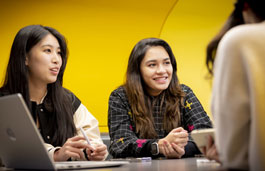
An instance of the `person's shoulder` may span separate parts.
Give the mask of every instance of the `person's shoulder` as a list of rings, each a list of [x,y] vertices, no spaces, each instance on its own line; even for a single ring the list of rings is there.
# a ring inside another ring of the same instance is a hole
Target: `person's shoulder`
[[[64,94],[65,94],[70,97],[75,96],[73,92],[66,88],[63,88],[63,90]]]
[[[126,94],[125,87],[123,86],[119,86],[119,87],[112,91],[111,95],[115,95],[115,94],[119,95],[123,95],[122,96]]]
[[[122,86],[120,86],[111,92],[110,97],[110,99],[114,99],[118,98],[124,101],[127,101],[128,100],[125,88],[122,84]]]
[[[226,46],[234,47],[235,46],[240,46],[245,43],[249,43],[253,40],[259,39],[265,37],[265,22],[260,22],[262,23],[249,24],[245,24],[237,26],[231,29],[225,34],[220,43],[221,44],[226,44]]]
[[[243,36],[248,36],[258,34],[262,34],[262,33],[264,34],[265,25],[265,21],[258,23],[244,24],[237,26],[231,29],[229,32],[235,32],[234,34],[238,33],[239,34]]]
[[[182,91],[187,94],[189,92],[193,90],[188,86],[184,84],[180,84]]]
[[[71,91],[69,89],[63,88],[64,93],[70,100],[75,109],[77,109],[81,103],[81,100]]]

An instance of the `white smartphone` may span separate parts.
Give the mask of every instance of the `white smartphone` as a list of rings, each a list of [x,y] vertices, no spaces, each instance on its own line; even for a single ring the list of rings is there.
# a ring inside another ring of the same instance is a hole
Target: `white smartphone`
[[[193,130],[190,135],[191,135],[192,138],[196,144],[198,148],[200,148],[206,146],[207,146],[208,141],[208,137],[209,135],[213,137],[213,139],[215,139],[214,130],[214,128],[206,128],[208,129],[203,129]]]

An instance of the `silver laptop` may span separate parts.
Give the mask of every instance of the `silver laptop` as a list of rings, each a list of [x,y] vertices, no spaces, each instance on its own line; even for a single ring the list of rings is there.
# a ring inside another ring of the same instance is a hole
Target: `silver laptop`
[[[96,168],[105,167],[109,167],[120,166],[129,162],[123,161],[83,161],[61,162],[53,162],[53,159],[50,158],[46,149],[44,145],[44,142],[37,128],[25,103],[21,94],[15,94],[2,97],[0,97],[0,157],[3,163],[7,168],[23,169],[40,169],[46,170],[69,169]]]

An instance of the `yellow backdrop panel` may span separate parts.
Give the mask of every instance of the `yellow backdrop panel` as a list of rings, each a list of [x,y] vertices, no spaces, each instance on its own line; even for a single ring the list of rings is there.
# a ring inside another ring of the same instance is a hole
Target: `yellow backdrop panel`
[[[166,40],[171,46],[174,52],[178,66],[178,75],[181,83],[183,83],[191,87],[198,98],[211,118],[210,108],[211,84],[205,63],[206,55],[206,47],[209,42],[221,28],[233,9],[233,4],[234,0],[180,0],[170,14],[161,32],[161,38]]]
[[[127,62],[130,52],[135,44],[141,39],[148,37],[158,37],[164,22],[171,8],[173,8],[177,0],[98,0],[94,1],[90,0],[48,0],[44,1],[28,0],[19,1],[11,0],[6,1],[0,1],[0,35],[1,39],[0,46],[0,78],[3,79],[11,47],[12,42],[18,30],[26,25],[35,24],[47,25],[56,28],[67,38],[69,47],[69,59],[66,70],[64,80],[64,86],[74,92],[93,115],[99,120],[101,132],[107,132],[107,121],[108,99],[111,91],[123,83]]]
[[[13,0],[0,1],[0,35],[1,39],[0,46],[0,80],[2,81],[4,77],[12,42],[17,31],[24,26],[32,24],[38,24],[47,25],[55,28],[61,32],[68,40],[69,50],[69,58],[64,79],[64,86],[74,92],[93,115],[99,120],[101,132],[107,132],[107,121],[108,99],[111,92],[113,90],[123,83],[128,59],[130,52],[135,44],[141,39],[149,37],[160,37],[169,42],[177,58],[178,64],[178,74],[182,83],[189,85],[195,92],[208,112],[208,102],[210,94],[210,83],[204,80],[206,72],[204,64],[206,44],[219,29],[222,24],[225,20],[232,8],[232,0],[217,0],[213,2],[212,0],[183,0],[179,1],[175,0],[99,0],[95,1],[89,0],[48,0],[44,1],[28,0],[19,1]]]

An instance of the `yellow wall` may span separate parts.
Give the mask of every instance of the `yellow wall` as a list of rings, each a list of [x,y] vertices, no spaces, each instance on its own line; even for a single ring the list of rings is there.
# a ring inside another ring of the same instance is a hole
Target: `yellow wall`
[[[69,47],[69,58],[64,79],[64,86],[74,92],[93,115],[99,120],[101,132],[107,132],[107,121],[108,99],[110,92],[123,83],[128,59],[131,50],[136,43],[141,39],[148,37],[161,37],[170,43],[177,58],[180,81],[190,86],[195,92],[208,112],[208,102],[210,94],[210,83],[204,80],[206,72],[204,64],[205,55],[204,50],[207,43],[210,39],[217,31],[225,20],[232,8],[232,0],[211,0],[126,0],[99,0],[95,1],[89,0],[48,0],[44,1],[28,0],[19,1],[13,0],[4,1],[0,0],[0,21],[1,25],[0,30],[0,80],[2,81],[4,76],[11,45],[15,35],[20,28],[32,24],[38,24],[47,25],[55,28],[61,32],[67,38]]]
[[[206,47],[209,42],[220,29],[232,11],[233,9],[233,4],[234,0],[180,0],[170,14],[162,30],[160,38],[167,40],[174,52],[178,66],[178,75],[181,83],[183,83],[191,87],[210,117],[212,117],[210,112],[211,84],[205,63],[206,55]]]

